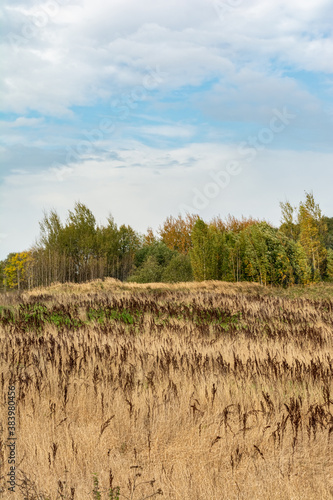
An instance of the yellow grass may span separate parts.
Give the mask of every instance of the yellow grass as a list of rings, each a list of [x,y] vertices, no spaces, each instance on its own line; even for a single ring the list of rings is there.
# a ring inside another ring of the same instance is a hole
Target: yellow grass
[[[100,499],[110,498],[110,488],[120,487],[120,499],[160,498],[180,500],[263,499],[275,500],[294,499],[316,500],[333,498],[333,396],[332,385],[333,363],[333,300],[289,299],[286,292],[267,289],[257,284],[209,282],[204,283],[131,285],[109,279],[85,284],[54,285],[48,288],[28,292],[18,297],[6,295],[1,303],[14,313],[14,321],[6,323],[3,315],[0,330],[1,352],[1,445],[0,449],[2,498],[55,499],[99,499],[93,473],[97,474]],[[18,303],[35,305],[42,302],[49,311],[67,311],[84,321],[89,308],[98,308],[141,312],[132,325],[117,318],[99,323],[97,319],[76,328],[47,323],[39,330],[33,327],[26,330],[18,309]],[[16,392],[17,474],[16,494],[7,492],[4,477],[8,472],[6,440],[8,435],[6,392],[9,384],[14,384]],[[226,319],[218,323],[206,316],[221,311]],[[135,473],[141,473],[133,492]]]

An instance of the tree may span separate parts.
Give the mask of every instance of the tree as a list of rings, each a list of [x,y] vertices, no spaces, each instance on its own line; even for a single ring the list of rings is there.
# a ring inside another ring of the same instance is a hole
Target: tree
[[[247,228],[243,231],[244,243],[243,262],[245,266],[245,271],[243,275],[243,279],[248,279],[259,282],[264,285],[269,284],[285,286],[294,282],[293,273],[293,269],[285,245],[286,241],[290,241],[279,230],[271,226],[265,221]]]
[[[289,238],[285,236],[284,232],[279,231],[279,237],[281,240],[288,259],[290,263],[292,274],[289,278],[284,284],[288,285],[295,283],[296,284],[306,284],[310,283],[311,279],[311,268],[309,264],[308,259],[303,247],[299,242]]]
[[[314,281],[318,281],[323,273],[324,272],[323,267],[326,257],[326,250],[324,245],[325,237],[327,233],[327,227],[323,218],[319,205],[315,203],[313,193],[305,193],[306,197],[305,202],[301,202],[299,206],[298,217],[298,221],[300,229],[299,240],[307,255],[312,268],[312,278]]]
[[[269,282],[268,276],[269,272],[269,268],[268,251],[266,243],[266,239],[262,229],[262,227],[254,226],[244,230],[245,242],[244,260],[246,276],[249,280],[257,281],[265,285]]]
[[[63,246],[66,254],[69,258],[69,263],[72,264],[71,269],[70,278],[78,282],[92,278],[91,271],[92,267],[91,265],[96,256],[96,236],[97,230],[95,217],[89,208],[80,202],[76,202],[73,211],[69,211],[67,221],[63,231]]]
[[[147,232],[144,236],[144,239],[143,244],[147,246],[153,245],[154,244],[158,241],[156,237],[153,232],[152,228],[150,227],[147,228]]]
[[[327,249],[331,248],[333,251],[333,217],[325,217],[324,215],[323,220],[324,224],[325,223],[327,228],[327,232],[324,240],[324,244]]]
[[[163,270],[163,268],[158,262],[155,256],[150,255],[139,269],[136,270],[135,273],[130,276],[127,280],[129,282],[145,283],[160,282]]]
[[[199,281],[217,279],[218,257],[217,230],[212,226],[208,226],[202,219],[198,219],[194,224],[191,236],[192,242],[192,248],[190,251],[190,256],[193,273],[195,280]]]
[[[184,255],[188,254],[192,246],[191,235],[194,225],[200,216],[192,214],[192,215],[187,213],[184,219],[180,214],[177,218],[171,216],[167,218],[163,224],[159,229],[159,233],[163,242],[172,250],[174,250]]]
[[[105,264],[105,269],[103,275],[100,277],[108,276],[117,277],[117,273],[119,269],[120,263],[119,246],[120,248],[120,236],[119,231],[112,215],[110,214],[107,219],[107,226],[98,227],[96,235],[97,241],[97,252],[99,257]]]
[[[65,281],[66,277],[65,238],[65,229],[56,210],[51,210],[49,213],[45,212],[42,221],[40,221],[40,238],[31,250],[34,257],[34,276],[38,285],[47,285],[55,281]]]
[[[150,245],[144,245],[139,249],[137,251],[135,255],[134,263],[136,268],[141,267],[144,263],[150,256],[154,256],[154,257],[160,266],[165,267],[169,263],[173,256],[178,253],[169,249],[164,243],[160,241],[156,241]]]
[[[280,202],[280,206],[282,213],[281,218],[281,222],[280,231],[284,233],[287,237],[295,241],[297,241],[299,234],[300,228],[296,221],[296,212],[297,208],[292,206],[289,201],[284,202],[286,203]]]
[[[6,291],[5,275],[4,271],[6,263],[4,259],[3,261],[0,261],[0,282],[2,286],[4,291]]]
[[[40,238],[40,245],[46,248],[54,250],[61,250],[61,235],[63,228],[60,218],[58,214],[55,210],[51,210],[49,214],[44,211],[44,215],[42,220],[39,224],[41,233]]]
[[[327,251],[327,257],[326,274],[327,278],[329,281],[333,281],[333,251],[330,247]]]
[[[223,221],[220,216],[213,218],[210,224],[220,231],[223,232],[230,232],[239,233],[246,228],[259,223],[261,221],[257,219],[253,219],[252,217],[245,218],[243,215],[241,219],[238,219],[230,214],[229,213],[225,220]]]
[[[5,286],[9,288],[13,288],[19,290],[26,288],[31,288],[31,271],[33,262],[33,258],[30,252],[27,251],[14,254],[10,254],[7,259],[4,268],[3,275],[4,273]]]
[[[118,247],[119,265],[117,274],[117,278],[123,281],[127,279],[127,278],[133,270],[135,254],[138,251],[142,244],[142,238],[129,226],[121,225],[118,232]]]
[[[138,277],[142,269],[144,269],[144,275],[150,275],[148,272],[148,266],[147,262],[150,262],[151,265],[157,264],[159,270],[158,272],[159,280],[161,279],[161,275],[170,262],[172,258],[176,255],[178,255],[177,252],[170,250],[163,242],[159,241],[155,241],[150,245],[145,244],[140,248],[136,251],[134,259],[134,269],[133,273],[129,278],[131,281],[133,276]],[[158,279],[155,277],[155,281]]]
[[[188,255],[178,254],[173,257],[163,272],[162,277],[163,282],[187,282],[193,280],[193,274],[190,257]]]

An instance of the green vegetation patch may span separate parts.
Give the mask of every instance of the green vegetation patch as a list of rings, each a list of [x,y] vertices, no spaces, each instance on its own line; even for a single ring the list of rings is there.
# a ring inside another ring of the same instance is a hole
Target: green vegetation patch
[[[88,307],[86,310],[86,320],[80,319],[78,316],[77,308],[67,309],[63,307],[56,307],[49,309],[43,304],[38,303],[34,304],[27,303],[25,304],[19,304],[17,308],[0,307],[0,324],[5,325],[12,324],[24,331],[41,331],[46,324],[54,325],[59,329],[76,329],[95,322],[102,324],[111,321],[118,321],[130,325],[134,324],[140,314],[133,314],[126,309],[120,310],[108,308],[98,308]]]
[[[108,320],[122,321],[127,324],[134,324],[135,321],[140,314],[138,311],[136,315],[131,314],[129,311],[125,310],[120,311],[112,309],[105,309],[99,308],[101,309],[88,308],[87,314],[88,322],[95,321],[99,323],[103,323]]]

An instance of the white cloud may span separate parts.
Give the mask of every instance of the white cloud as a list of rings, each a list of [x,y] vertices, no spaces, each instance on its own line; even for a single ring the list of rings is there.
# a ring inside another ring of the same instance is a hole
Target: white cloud
[[[5,70],[7,76],[3,86],[4,101],[8,110],[23,113],[28,109],[36,109],[46,114],[65,115],[73,105],[92,104],[97,96],[111,97],[129,88],[142,83],[146,67],[158,64],[168,75],[159,90],[173,89],[185,85],[199,85],[208,78],[224,78],[232,72],[234,67],[253,68],[260,72],[270,74],[272,58],[284,65],[292,65],[297,69],[332,73],[333,42],[328,20],[333,12],[331,4],[327,0],[289,3],[285,0],[276,0],[265,4],[256,0],[241,3],[238,8],[230,9],[224,19],[220,20],[215,10],[213,0],[186,0],[182,2],[155,0],[140,2],[129,0],[115,1],[99,0],[93,2],[86,0],[76,5],[61,6],[58,14],[53,16],[17,49],[10,44],[4,46],[4,55],[8,55]],[[18,23],[17,9],[7,8],[6,14],[20,36],[25,23],[32,22],[28,16],[21,16]]]
[[[157,126],[144,126],[139,128],[138,133],[141,135],[149,135],[147,136],[153,135],[167,137],[171,138],[175,137],[188,138],[192,137],[196,131],[195,127],[187,125],[186,126],[178,125],[161,125]]]
[[[6,126],[15,128],[16,127],[35,127],[36,125],[40,125],[44,122],[43,118],[27,118],[23,116],[23,117],[16,118],[13,122],[8,122],[7,121]]]

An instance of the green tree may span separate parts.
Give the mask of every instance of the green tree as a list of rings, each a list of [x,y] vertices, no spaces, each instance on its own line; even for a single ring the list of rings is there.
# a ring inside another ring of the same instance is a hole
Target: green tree
[[[193,274],[190,257],[187,255],[179,254],[174,256],[164,270],[161,278],[163,282],[187,282],[193,280]]]
[[[310,283],[311,279],[311,268],[309,264],[307,256],[303,247],[299,242],[289,238],[287,238],[283,233],[278,236],[282,241],[285,251],[291,266],[292,274],[286,282],[289,285],[294,283],[297,284],[306,284]]]
[[[218,267],[218,248],[217,231],[215,227],[207,225],[202,219],[198,219],[195,223],[191,234],[192,244],[192,248],[190,251],[190,256],[194,279],[198,281],[217,279]]]
[[[160,281],[162,273],[168,265],[173,257],[178,254],[174,251],[170,250],[163,241],[158,241],[154,240],[149,246],[145,240],[143,246],[136,251],[134,259],[134,269],[129,279],[132,279],[132,276],[138,277],[142,271],[144,276],[150,276],[148,270],[149,266],[147,262],[149,261],[151,265],[155,265],[155,262],[158,266],[158,272],[154,279]],[[149,282],[147,281],[140,281],[143,282]],[[147,278],[143,278],[146,280]]]
[[[34,256],[35,265],[34,266],[34,278],[37,285],[47,285],[55,281],[66,281],[66,244],[65,237],[66,231],[62,223],[58,214],[55,210],[51,210],[49,213],[45,212],[42,221],[40,221],[40,238],[31,250]]]
[[[230,230],[226,231],[222,230],[218,230],[215,237],[217,252],[217,279],[225,281],[240,281],[240,238],[238,233]]]
[[[324,244],[327,249],[330,248],[333,250],[333,217],[325,217],[324,215],[323,220],[324,224],[326,224],[327,230],[327,232],[324,239]]]
[[[129,226],[121,225],[119,229],[118,236],[119,237],[118,244],[118,248],[119,264],[117,274],[117,278],[123,281],[127,279],[132,272],[134,268],[134,261],[136,252],[141,248],[142,244],[142,238]]]
[[[160,282],[161,280],[163,269],[162,265],[159,264],[156,257],[150,254],[141,267],[134,272],[127,280],[129,282],[145,283]]]
[[[107,226],[98,227],[96,236],[97,240],[97,245],[99,258],[104,259],[105,263],[105,270],[104,275],[116,277],[120,266],[120,256],[119,252],[120,242],[120,236],[118,228],[111,214],[107,218]]]
[[[333,281],[333,249],[329,248],[327,251],[327,255],[326,274],[327,278],[329,281]]]
[[[284,202],[286,203],[280,202],[280,206],[282,214],[281,217],[281,222],[280,231],[286,235],[289,238],[295,241],[297,241],[299,234],[300,228],[296,221],[297,215],[297,211],[296,213],[297,207],[292,206],[289,201]]]
[[[294,282],[293,269],[285,245],[287,241],[291,241],[281,232],[265,222],[261,222],[244,230],[243,234],[244,240],[244,245],[243,262],[245,266],[244,278],[259,282],[264,285],[268,284],[281,285],[285,286]]]
[[[63,226],[61,222],[60,218],[58,214],[55,210],[50,210],[49,214],[44,210],[44,215],[42,220],[39,224],[40,228],[40,239],[39,243],[42,247],[54,250],[61,250],[61,235],[63,230]]]
[[[72,265],[72,271],[74,280],[79,282],[91,278],[91,264],[96,256],[96,236],[97,230],[95,217],[89,208],[80,202],[76,202],[73,211],[70,211],[63,232],[63,246],[66,254],[69,258],[69,260]]]
[[[173,251],[169,248],[167,246],[163,241],[155,241],[149,245],[145,244],[137,250],[135,257],[135,264],[136,268],[140,267],[145,261],[149,256],[153,255],[156,259],[159,265],[165,267],[170,261],[174,255],[177,255],[177,252]]]
[[[268,281],[269,263],[267,252],[268,251],[264,234],[260,227],[256,226],[252,226],[244,230],[245,242],[244,260],[246,277],[252,281],[257,281],[262,284],[266,285]]]

